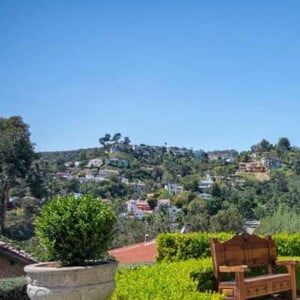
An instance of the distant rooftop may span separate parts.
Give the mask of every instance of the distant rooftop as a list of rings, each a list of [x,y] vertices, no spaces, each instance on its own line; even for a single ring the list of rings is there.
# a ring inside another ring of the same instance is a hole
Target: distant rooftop
[[[152,241],[140,243],[116,249],[110,250],[109,253],[110,255],[115,257],[118,262],[126,264],[131,263],[151,262],[155,262],[157,254],[156,243],[153,239]]]

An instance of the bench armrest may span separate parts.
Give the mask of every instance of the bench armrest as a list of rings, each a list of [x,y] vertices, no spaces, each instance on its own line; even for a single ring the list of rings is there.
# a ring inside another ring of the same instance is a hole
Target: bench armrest
[[[282,265],[286,266],[289,265],[295,265],[297,264],[297,260],[277,260],[276,259],[275,264],[279,266]]]
[[[228,266],[222,265],[224,266],[219,266],[219,272],[225,273],[226,272],[235,272],[233,273],[240,272],[244,272],[248,270],[248,266],[246,265],[229,266]]]

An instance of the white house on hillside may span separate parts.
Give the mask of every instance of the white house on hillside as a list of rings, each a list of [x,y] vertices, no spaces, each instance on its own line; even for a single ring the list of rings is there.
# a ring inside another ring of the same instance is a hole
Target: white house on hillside
[[[132,199],[127,201],[126,202],[127,208],[127,212],[133,214],[135,219],[142,219],[145,214],[148,214],[153,212],[147,201],[141,200],[136,200]]]
[[[94,158],[96,159],[91,159],[88,163],[87,167],[91,168],[94,167],[99,167],[103,164],[103,160],[99,158]]]
[[[164,188],[165,189],[170,193],[168,194],[175,194],[173,195],[181,194],[183,191],[183,187],[179,185],[171,183],[169,183],[165,185]]]
[[[209,188],[213,185],[214,182],[209,174],[207,174],[206,177],[207,178],[199,182],[198,188],[201,190],[205,190]]]

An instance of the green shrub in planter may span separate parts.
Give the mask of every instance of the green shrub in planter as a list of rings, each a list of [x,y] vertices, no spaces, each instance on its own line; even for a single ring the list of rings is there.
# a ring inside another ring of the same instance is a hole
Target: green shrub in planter
[[[39,238],[40,243],[47,250],[47,259],[58,261],[64,266],[76,266],[90,264],[92,260],[97,260],[101,259],[105,256],[112,240],[114,225],[116,221],[116,217],[110,206],[99,199],[94,198],[90,195],[85,195],[77,198],[71,195],[64,197],[58,196],[45,205],[42,209],[40,214],[34,221],[35,231]]]

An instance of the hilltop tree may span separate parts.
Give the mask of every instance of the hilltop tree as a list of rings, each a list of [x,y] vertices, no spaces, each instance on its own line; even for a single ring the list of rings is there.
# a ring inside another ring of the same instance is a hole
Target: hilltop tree
[[[13,116],[9,118],[0,118],[0,191],[0,233],[3,233],[5,229],[5,225],[7,204],[9,200],[9,192],[10,190],[16,182],[18,178],[24,178],[35,156],[32,143],[30,141],[30,135],[28,125],[24,123],[21,117],[17,116]]]
[[[271,150],[273,146],[265,139],[262,139],[258,144],[251,146],[251,151],[254,152],[260,152],[260,153]]]
[[[279,150],[283,150],[286,151],[290,149],[290,143],[289,139],[285,137],[281,137],[278,142],[277,146]]]
[[[109,142],[111,137],[112,136],[108,133],[103,137],[99,138],[99,143],[104,147],[106,146],[107,142]]]
[[[125,136],[127,137],[124,137],[124,139],[123,143],[126,145],[130,145],[131,141],[129,137]]]
[[[122,136],[121,133],[115,133],[112,138],[111,140],[115,142],[116,143],[118,143],[120,140]]]

